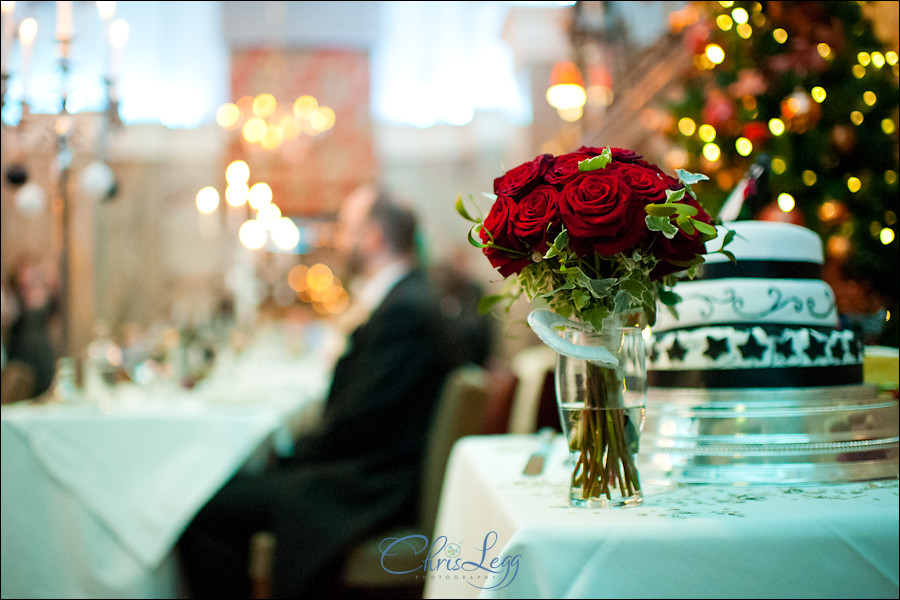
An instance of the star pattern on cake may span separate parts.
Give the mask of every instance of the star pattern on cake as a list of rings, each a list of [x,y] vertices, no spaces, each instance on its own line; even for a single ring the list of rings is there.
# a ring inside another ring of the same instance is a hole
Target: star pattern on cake
[[[839,360],[844,360],[846,353],[846,349],[842,338],[839,336],[829,344],[828,348],[831,353],[832,357]]]
[[[805,351],[806,354],[810,359],[814,360],[818,358],[826,356],[826,341],[818,339],[815,335],[809,335],[809,344]]]
[[[856,360],[862,360],[864,352],[864,345],[862,342],[861,337],[857,335],[853,335],[849,344],[850,348],[850,351],[854,356]]]
[[[767,347],[760,343],[752,333],[751,333],[748,339],[747,343],[739,346],[739,350],[743,359],[755,358],[756,359],[762,359]]]
[[[717,360],[721,356],[730,352],[730,346],[728,338],[716,339],[711,336],[707,336],[707,348],[703,354],[709,357],[713,360]]]
[[[775,352],[780,355],[787,359],[794,355],[795,351],[793,342],[793,338],[789,337],[780,341],[776,342],[775,347]]]
[[[670,361],[683,361],[687,351],[685,347],[681,345],[676,337],[675,340],[671,347],[667,351],[667,353]]]

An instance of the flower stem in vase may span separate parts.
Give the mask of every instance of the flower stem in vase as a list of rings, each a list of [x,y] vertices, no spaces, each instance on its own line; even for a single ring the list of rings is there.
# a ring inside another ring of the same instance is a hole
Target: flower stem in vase
[[[622,400],[622,380],[618,377],[614,368],[606,368],[588,361],[583,380],[585,402],[580,411],[573,450],[580,452],[572,475],[572,488],[580,487],[580,496],[584,501],[604,497],[612,501],[612,490],[618,489],[620,497],[627,498],[640,494],[640,488],[635,461],[636,430]]]

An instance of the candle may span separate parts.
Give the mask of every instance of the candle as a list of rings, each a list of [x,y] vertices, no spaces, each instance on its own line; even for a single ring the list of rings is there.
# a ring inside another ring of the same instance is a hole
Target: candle
[[[57,1],[56,34],[57,41],[64,42],[70,42],[72,38],[73,28],[72,0],[65,1]]]
[[[2,10],[2,36],[0,44],[0,71],[4,75],[8,74],[7,65],[7,58],[10,52],[12,39],[14,35],[15,24],[14,23],[14,12],[15,2],[11,1],[3,1],[0,5],[0,10]]]
[[[129,25],[124,19],[117,19],[110,24],[109,31],[111,50],[110,78],[115,83],[119,69],[124,46],[127,41],[129,33]]]
[[[22,49],[22,58],[23,62],[22,71],[22,99],[23,103],[27,103],[28,89],[30,70],[30,66],[33,43],[36,35],[38,25],[36,20],[32,18],[28,18],[23,20],[19,28],[19,36]]]

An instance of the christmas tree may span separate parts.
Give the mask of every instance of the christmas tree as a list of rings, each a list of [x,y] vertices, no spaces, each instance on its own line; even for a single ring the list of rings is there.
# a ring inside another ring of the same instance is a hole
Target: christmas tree
[[[898,58],[897,49],[875,35],[868,5],[884,4],[896,12],[897,3],[827,2],[703,2],[690,4],[676,14],[673,22],[693,56],[693,67],[684,75],[682,93],[666,108],[671,113],[669,136],[682,153],[683,169],[709,174],[711,181],[703,191],[713,212],[731,212],[729,198],[746,197],[739,218],[792,221],[819,232],[826,248],[826,280],[833,286],[844,323],[862,329],[868,343],[897,345],[898,256],[896,230],[898,207]],[[753,169],[754,186],[741,187]]]

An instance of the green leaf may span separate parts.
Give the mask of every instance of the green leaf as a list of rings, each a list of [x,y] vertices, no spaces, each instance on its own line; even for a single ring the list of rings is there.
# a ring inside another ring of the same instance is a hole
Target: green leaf
[[[670,290],[661,289],[659,292],[659,299],[661,303],[667,306],[673,306],[680,302],[682,299],[678,294]]]
[[[477,219],[471,216],[464,204],[462,194],[459,194],[457,198],[455,206],[458,213],[463,218],[471,222],[476,223],[480,223],[481,219]]]
[[[636,297],[642,297],[644,293],[649,291],[647,287],[639,281],[632,279],[623,279],[620,283],[620,287]]]
[[[700,174],[694,174],[682,169],[675,169],[679,179],[687,190],[692,196],[696,197],[690,185],[709,179],[706,175]]]
[[[691,219],[692,224],[703,234],[708,235],[717,236],[717,231],[715,227],[709,224],[704,222]]]
[[[568,246],[568,234],[566,230],[563,230],[555,239],[544,256],[545,260],[555,256],[563,254],[563,250]]]
[[[482,229],[488,234],[489,238],[493,239],[489,231],[485,228],[479,223],[470,228],[468,235],[468,240],[471,245],[477,248],[486,248],[491,247],[491,243],[486,244],[481,241],[479,236],[477,236],[478,231]]]
[[[647,204],[645,207],[645,211],[649,216],[669,217],[679,212],[675,205],[669,204]]]
[[[709,180],[709,177],[703,174],[695,174],[679,168],[675,170],[679,180],[688,185],[697,183],[701,181]]]
[[[647,226],[650,231],[663,231],[663,230],[669,222],[668,217],[648,215],[645,219]]]
[[[629,312],[635,305],[639,304],[638,299],[625,290],[619,290],[615,296],[613,312],[615,314],[623,314]]]
[[[698,214],[698,209],[692,205],[686,204],[675,204],[674,206],[676,211],[679,215],[691,217]]]
[[[680,201],[684,196],[686,191],[685,188],[680,188],[676,190],[665,189],[667,200],[667,202],[672,203]]]
[[[572,293],[572,300],[577,309],[580,310],[587,306],[591,299],[591,295],[581,290],[576,289]]]
[[[594,279],[584,275],[583,282],[594,297],[601,298],[608,296],[610,294],[612,287],[616,282],[616,278]]]
[[[731,251],[725,250],[723,249],[718,251],[718,253],[721,253],[728,257],[731,262],[733,263],[737,263],[736,257],[734,255]]]
[[[601,153],[601,154],[591,158],[579,161],[578,166],[578,171],[585,172],[605,168],[611,159],[611,151],[607,146]]]
[[[678,227],[670,221],[666,219],[666,224],[662,229],[662,233],[669,239],[673,239],[677,235],[678,231]]]
[[[688,261],[681,261],[669,260],[668,262],[676,266],[687,268],[695,265],[702,264],[706,261],[703,256],[697,255],[692,259]]]
[[[479,314],[486,314],[496,305],[506,299],[506,296],[502,295],[488,295],[482,297],[479,301],[477,307]]]
[[[696,231],[693,220],[688,217],[684,215],[680,215],[675,219],[677,224],[687,235],[692,236]]]

